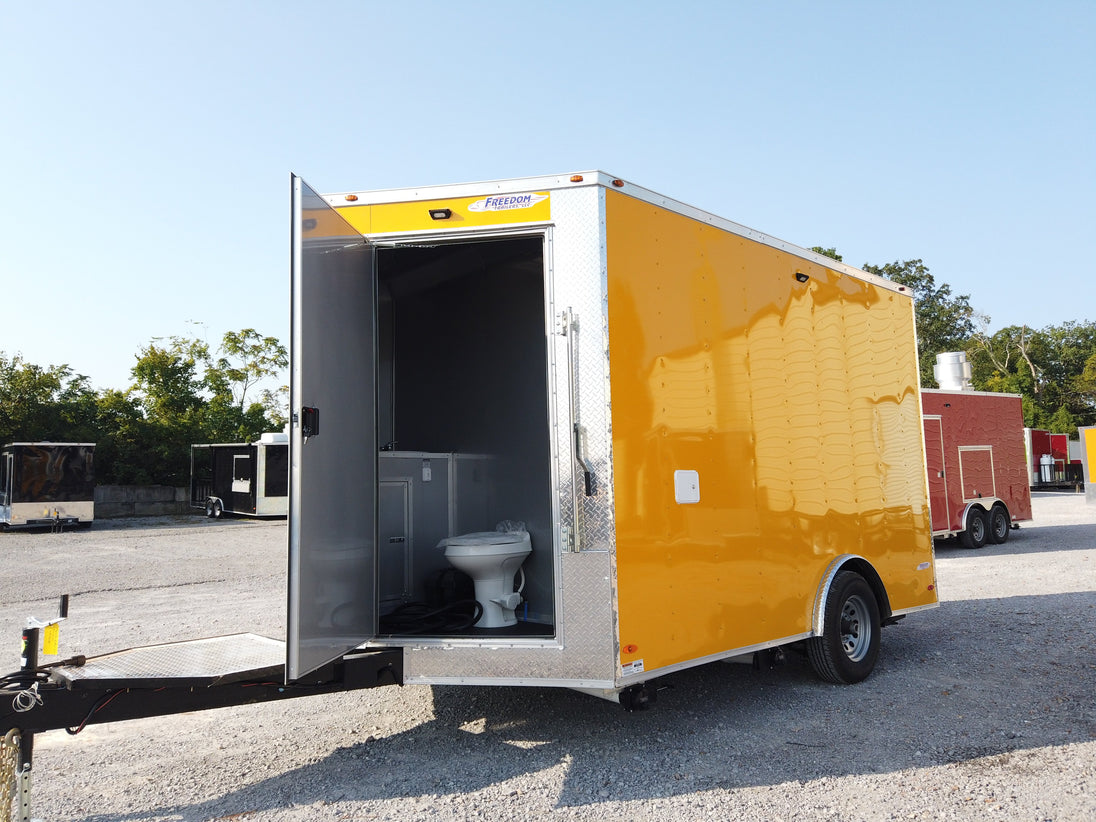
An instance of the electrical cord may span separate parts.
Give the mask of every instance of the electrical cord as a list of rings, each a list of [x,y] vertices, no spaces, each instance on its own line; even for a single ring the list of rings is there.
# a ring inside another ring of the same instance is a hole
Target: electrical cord
[[[74,728],[70,727],[64,728],[67,734],[74,736],[81,732],[94,715],[127,689],[119,689],[108,693],[103,696],[94,704],[80,724]]]
[[[449,603],[437,608],[432,608],[424,603],[413,602],[404,604],[389,614],[381,617],[380,623],[383,632],[389,633],[413,634],[454,632],[470,629],[483,615],[483,606],[473,598]]]
[[[86,663],[86,655],[76,655],[63,660],[39,666],[33,669],[19,669],[8,674],[0,676],[0,688],[5,687],[8,683],[27,684],[33,680],[48,681],[48,670],[59,667],[83,667]]]

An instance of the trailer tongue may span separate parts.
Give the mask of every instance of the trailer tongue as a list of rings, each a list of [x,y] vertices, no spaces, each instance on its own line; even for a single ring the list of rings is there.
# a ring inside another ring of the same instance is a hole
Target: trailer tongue
[[[9,748],[16,748],[15,755],[2,760],[14,763],[20,822],[29,822],[34,734],[63,728],[75,735],[90,725],[391,685],[402,684],[402,650],[394,649],[352,651],[297,682],[285,684],[285,642],[247,633],[207,638],[128,649],[92,657],[76,657],[46,666],[38,666],[38,649],[41,627],[24,629],[22,668],[0,680],[0,733]],[[14,775],[0,768],[0,784],[10,785]],[[0,820],[4,820],[10,804],[0,807]]]
[[[402,652],[396,648],[351,652],[301,681],[286,685],[284,675],[284,642],[252,634],[239,634],[127,649],[84,659],[78,658],[50,667],[25,670],[6,677],[0,700],[7,696],[5,708],[21,696],[27,708],[0,715],[0,734],[17,727],[23,735],[64,728],[74,734],[87,725],[105,723],[327,693],[398,684],[402,682]]]

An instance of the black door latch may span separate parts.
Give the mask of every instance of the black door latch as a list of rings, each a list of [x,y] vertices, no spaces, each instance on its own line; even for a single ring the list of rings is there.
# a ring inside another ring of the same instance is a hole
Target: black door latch
[[[319,435],[319,412],[318,408],[312,407],[302,407],[301,412],[301,429],[302,435],[306,438]]]

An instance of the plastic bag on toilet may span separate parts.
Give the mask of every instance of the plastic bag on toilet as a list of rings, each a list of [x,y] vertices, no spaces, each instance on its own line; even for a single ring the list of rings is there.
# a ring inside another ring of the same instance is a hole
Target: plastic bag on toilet
[[[527,533],[526,525],[523,521],[503,520],[496,525],[496,532],[504,533],[523,534]]]

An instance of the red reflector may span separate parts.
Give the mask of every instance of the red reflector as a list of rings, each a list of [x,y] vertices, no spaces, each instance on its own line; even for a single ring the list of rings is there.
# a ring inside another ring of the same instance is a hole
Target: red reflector
[[[612,181],[612,185],[619,188],[624,186],[624,181],[620,179],[615,179]]]

